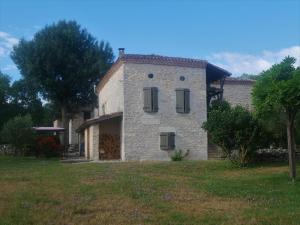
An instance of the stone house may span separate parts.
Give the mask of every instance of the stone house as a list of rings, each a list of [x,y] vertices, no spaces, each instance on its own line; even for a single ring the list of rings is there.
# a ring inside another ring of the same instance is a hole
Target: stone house
[[[96,91],[98,98],[98,105],[90,119],[84,119],[82,114],[71,121],[71,139],[80,144],[86,159],[95,160],[169,160],[175,149],[179,149],[190,152],[186,158],[196,160],[209,158],[209,149],[207,133],[201,128],[202,124],[207,118],[207,107],[212,99],[224,98],[235,104],[241,104],[250,108],[249,96],[252,83],[230,78],[229,72],[206,61],[193,59],[152,55],[125,54],[124,49],[120,49],[119,57],[97,86]]]

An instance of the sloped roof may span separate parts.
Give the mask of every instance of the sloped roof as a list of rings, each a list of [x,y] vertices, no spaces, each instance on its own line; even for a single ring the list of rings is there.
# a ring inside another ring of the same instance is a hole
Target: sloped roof
[[[97,86],[97,91],[99,91],[106,83],[112,75],[123,63],[146,64],[160,65],[173,66],[185,67],[196,68],[201,68],[205,69],[208,66],[218,72],[222,73],[226,76],[230,76],[232,74],[231,73],[219,67],[207,62],[206,60],[194,59],[190,58],[172,57],[158,55],[152,54],[152,55],[130,54],[124,54],[119,57],[99,83]]]

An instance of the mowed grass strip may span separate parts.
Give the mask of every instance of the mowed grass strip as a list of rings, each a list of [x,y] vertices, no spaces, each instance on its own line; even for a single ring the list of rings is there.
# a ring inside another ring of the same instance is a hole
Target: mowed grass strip
[[[56,160],[42,160],[31,158],[17,158],[0,156],[0,224],[6,225],[15,224],[108,224],[228,224],[300,224],[300,194],[299,179],[294,183],[289,181],[287,164],[264,164],[242,169],[234,168],[226,161],[202,161],[103,163],[69,164],[63,164]]]

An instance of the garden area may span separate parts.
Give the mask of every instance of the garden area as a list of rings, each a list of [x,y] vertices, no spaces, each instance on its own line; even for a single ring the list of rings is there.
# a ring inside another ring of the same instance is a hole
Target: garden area
[[[62,164],[57,160],[45,160],[32,158],[0,156],[0,224],[44,224],[187,224],[299,224],[300,218],[300,186],[289,179],[287,163],[259,164],[242,169],[234,167],[227,161],[196,161],[162,162],[100,163]],[[300,172],[300,166],[298,162],[296,171]]]

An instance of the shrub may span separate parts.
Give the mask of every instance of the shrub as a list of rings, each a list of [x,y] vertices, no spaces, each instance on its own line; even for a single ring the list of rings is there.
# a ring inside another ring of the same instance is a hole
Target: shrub
[[[208,116],[208,120],[204,122],[202,128],[209,132],[212,142],[219,146],[225,154],[232,162],[241,166],[245,166],[252,158],[255,151],[262,145],[263,135],[263,131],[262,127],[256,118],[249,111],[244,108],[240,106],[231,107],[228,102],[222,101],[224,102],[215,102],[209,110]]]
[[[189,154],[189,150],[186,151],[186,153],[182,153],[184,152],[180,149],[181,150],[175,150],[171,157],[172,161],[181,161]]]
[[[31,117],[28,115],[24,116],[18,116],[10,120],[5,124],[4,125],[1,131],[1,136],[3,141],[6,143],[10,144],[14,149],[14,154],[17,155],[25,155],[29,150],[31,148],[34,141],[35,134],[32,128],[33,123]]]
[[[57,137],[53,136],[39,136],[36,141],[36,156],[39,157],[48,157],[46,158],[53,157],[58,157],[61,155],[63,148],[62,144],[61,146]]]

